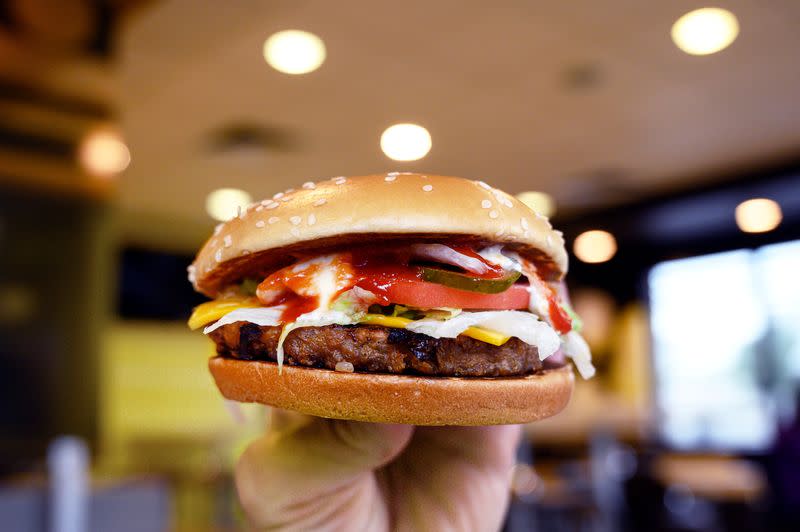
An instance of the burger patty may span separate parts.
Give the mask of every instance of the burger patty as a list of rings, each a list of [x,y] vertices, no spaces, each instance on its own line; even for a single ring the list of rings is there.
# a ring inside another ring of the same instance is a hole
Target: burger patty
[[[304,327],[292,331],[284,341],[284,363],[299,366],[334,369],[339,362],[349,362],[357,372],[430,375],[436,376],[497,377],[529,374],[542,369],[537,348],[514,337],[499,347],[464,336],[438,339],[403,329],[366,325],[331,325],[322,327]],[[281,328],[276,326],[261,326],[247,322],[236,322],[222,326],[208,334],[215,342],[218,355],[245,360],[276,360],[276,349]]]

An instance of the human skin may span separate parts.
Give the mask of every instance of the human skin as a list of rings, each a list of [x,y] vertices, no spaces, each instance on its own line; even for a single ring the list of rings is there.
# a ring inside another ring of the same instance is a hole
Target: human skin
[[[235,476],[240,501],[250,523],[255,530],[356,530],[382,531],[424,530],[491,531],[500,529],[509,502],[511,478],[520,431],[519,426],[463,427],[420,427],[331,420],[275,411],[269,432],[251,444],[242,455],[236,467]]]

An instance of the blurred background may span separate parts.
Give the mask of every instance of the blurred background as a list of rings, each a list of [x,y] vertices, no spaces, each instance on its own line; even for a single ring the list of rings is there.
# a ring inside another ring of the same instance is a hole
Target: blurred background
[[[715,531],[800,529],[800,36],[800,3],[793,0],[720,0],[713,9],[694,1],[371,1],[7,0],[0,2],[0,519],[9,530],[237,530],[243,525],[231,481],[231,467],[244,444],[265,429],[264,409],[234,406],[223,403],[205,369],[211,342],[184,326],[192,307],[201,301],[186,280],[186,267],[215,224],[234,215],[238,206],[316,178],[395,171],[418,171],[483,179],[546,213],[565,234],[571,257],[569,284],[599,371],[592,381],[580,381],[566,412],[528,428],[515,473],[507,530],[624,530]]]

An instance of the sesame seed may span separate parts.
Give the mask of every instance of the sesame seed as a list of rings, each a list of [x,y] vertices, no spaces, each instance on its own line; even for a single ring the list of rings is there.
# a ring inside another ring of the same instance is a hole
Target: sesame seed
[[[270,210],[273,209],[277,208],[279,205],[279,203],[273,201],[267,205],[266,204],[266,209]]]
[[[299,235],[301,234],[299,229],[295,227],[290,228],[290,232],[293,236],[297,237],[301,236]]]
[[[523,229],[526,230],[529,228],[529,223],[527,219],[523,218],[520,219],[520,224]]]
[[[392,174],[389,174],[383,179],[387,182],[391,182],[395,181],[397,176]]]
[[[396,176],[400,175],[401,172],[395,171],[387,173],[387,176]]]
[[[498,218],[499,214],[496,210],[491,210],[489,213],[489,217],[492,219],[494,219]]]
[[[291,200],[291,197],[285,196],[281,198],[280,201],[285,202],[287,202]]]
[[[346,178],[342,176],[341,176],[333,179],[333,182],[338,185],[341,185],[345,183],[346,182]]]
[[[279,218],[275,216],[273,216],[269,218],[268,221],[269,224],[273,224],[279,221]]]
[[[222,261],[222,249],[218,249],[215,254],[214,256],[216,261],[218,263]]]
[[[289,219],[291,223],[291,224],[295,225],[295,226],[300,224],[302,220],[303,219],[299,216],[293,216]]]
[[[226,235],[223,240],[225,248],[226,247],[230,247],[232,244],[232,239],[231,235]]]
[[[513,207],[513,204],[510,199],[506,198],[507,197],[502,197],[501,200],[500,200],[503,205],[509,208]]]
[[[502,228],[495,233],[496,238],[497,237],[502,236],[504,234],[505,230]]]
[[[265,226],[265,222],[262,220],[258,220],[255,225],[259,228],[263,228]]]
[[[527,238],[530,234],[528,230],[526,230],[523,232],[523,236]]]
[[[489,185],[482,181],[476,181],[477,184],[483,188],[487,190],[491,190],[491,188]]]
[[[308,225],[314,225],[316,222],[316,217],[313,213],[308,215],[307,221]]]
[[[277,200],[284,196],[284,194],[283,192],[279,192],[273,195],[273,200]]]
[[[285,191],[285,194],[289,194],[295,191],[295,189],[294,188],[290,188]]]
[[[313,206],[319,206],[324,205],[327,201],[325,198],[321,198],[313,202]]]
[[[219,234],[219,233],[222,229],[223,225],[222,223],[218,224],[217,224],[214,229],[214,233],[213,233],[215,236]]]
[[[251,251],[246,249],[241,251],[241,255],[247,255],[251,254]]]
[[[261,205],[267,206],[268,205],[274,202],[270,199],[265,199],[261,201]]]
[[[485,199],[481,201],[481,207],[485,209],[488,209],[492,207],[492,203],[490,200],[486,199]]]
[[[303,189],[311,190],[316,188],[316,187],[315,183],[309,181],[305,183],[302,186]]]
[[[264,208],[264,206],[262,205],[258,205],[255,209],[256,212],[262,211]]]
[[[237,217],[241,219],[243,218],[244,212],[241,206],[237,206]]]
[[[551,235],[547,235],[546,238],[547,247],[552,247],[553,244]]]
[[[429,184],[428,185],[424,185],[422,188],[423,191],[429,192],[433,190],[433,186]]]
[[[542,220],[546,220],[546,217],[542,215],[542,214],[538,212],[534,212],[534,213],[537,218]]]
[[[350,362],[345,361],[337,362],[334,369],[338,372],[343,372],[354,373],[354,365]]]

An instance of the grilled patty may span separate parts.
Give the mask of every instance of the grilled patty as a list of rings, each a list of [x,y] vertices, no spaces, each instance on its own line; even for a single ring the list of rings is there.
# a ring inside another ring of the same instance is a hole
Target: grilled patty
[[[299,366],[334,369],[337,363],[350,362],[356,372],[432,375],[439,376],[496,377],[530,374],[543,368],[536,348],[514,337],[500,347],[463,336],[439,339],[402,329],[365,325],[331,325],[322,327],[309,327],[296,329],[289,334],[284,343],[284,363]],[[221,326],[208,335],[215,341],[218,355],[245,360],[276,360],[276,348],[281,329],[276,326],[261,326],[247,322],[237,322]],[[559,362],[548,359],[548,367]]]

